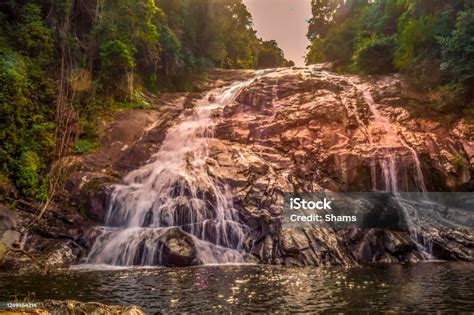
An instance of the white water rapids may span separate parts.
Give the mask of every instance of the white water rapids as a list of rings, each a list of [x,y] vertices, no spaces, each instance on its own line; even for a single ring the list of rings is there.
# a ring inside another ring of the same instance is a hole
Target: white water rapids
[[[206,166],[208,138],[212,136],[212,126],[211,115],[213,110],[223,107],[233,101],[244,87],[252,83],[255,78],[248,81],[235,83],[229,87],[212,91],[198,104],[192,114],[182,116],[180,122],[168,130],[167,135],[158,153],[154,155],[153,162],[127,175],[121,185],[116,185],[111,197],[103,234],[96,241],[87,259],[87,263],[127,266],[134,265],[161,265],[163,260],[163,238],[170,229],[179,229],[188,234],[195,246],[197,259],[203,264],[243,262],[243,252],[247,229],[241,222],[232,204],[232,196],[226,187],[208,174]]]

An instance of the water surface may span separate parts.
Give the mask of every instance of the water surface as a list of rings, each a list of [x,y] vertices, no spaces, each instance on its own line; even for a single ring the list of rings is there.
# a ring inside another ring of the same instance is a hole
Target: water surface
[[[37,301],[47,299],[74,299],[82,301],[95,301],[111,304],[137,304],[150,313],[221,311],[260,312],[310,312],[323,311],[340,312],[393,311],[397,312],[474,311],[474,264],[454,263],[422,263],[414,265],[395,265],[354,268],[302,268],[248,265],[207,266],[190,268],[170,268],[103,270],[73,270],[52,275],[21,276],[15,275],[0,275],[0,301],[9,301],[13,295],[35,294]]]

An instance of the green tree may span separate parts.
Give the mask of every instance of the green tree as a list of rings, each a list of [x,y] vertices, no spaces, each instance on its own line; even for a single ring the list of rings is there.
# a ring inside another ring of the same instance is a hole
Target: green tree
[[[442,45],[442,51],[443,67],[449,74],[450,79],[452,82],[464,84],[472,88],[473,84],[474,72],[474,8],[470,8],[465,11],[460,12],[458,16],[455,28],[452,32],[451,36],[439,39]]]
[[[0,173],[12,180],[24,195],[41,199],[45,197],[47,183],[43,180],[47,164],[50,160],[55,140],[54,135],[53,112],[53,78],[49,75],[54,63],[53,42],[52,32],[43,20],[41,8],[38,4],[26,3],[23,7],[13,3],[4,9],[11,15],[0,15],[2,27],[5,31],[0,36]]]

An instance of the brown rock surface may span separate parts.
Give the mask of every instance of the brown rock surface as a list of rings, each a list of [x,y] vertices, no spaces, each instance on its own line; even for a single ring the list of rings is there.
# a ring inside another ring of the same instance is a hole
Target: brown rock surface
[[[379,230],[335,231],[329,229],[301,230],[289,230],[281,227],[279,206],[283,192],[302,191],[368,191],[381,190],[410,191],[464,191],[472,186],[473,167],[469,132],[465,122],[460,122],[453,130],[433,118],[420,119],[409,105],[415,101],[404,96],[402,89],[404,84],[399,76],[383,77],[366,81],[357,77],[337,75],[315,68],[277,69],[258,79],[243,91],[234,103],[226,107],[217,115],[216,139],[212,140],[210,172],[231,186],[253,232],[253,247],[251,252],[263,262],[274,263],[323,265],[328,264],[350,265],[356,262],[390,262],[423,260],[408,232]],[[445,231],[426,232],[433,240],[433,254],[443,259],[472,260],[472,231],[459,232],[459,238],[448,237]],[[390,166],[396,168],[394,178],[388,183],[385,173]]]

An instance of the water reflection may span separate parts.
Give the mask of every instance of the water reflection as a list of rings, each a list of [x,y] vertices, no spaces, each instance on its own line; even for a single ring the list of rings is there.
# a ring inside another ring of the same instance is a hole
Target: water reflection
[[[299,268],[256,266],[218,266],[175,269],[134,269],[99,271],[76,271],[46,276],[27,276],[0,275],[0,301],[7,301],[12,294],[22,295],[34,292],[38,300],[47,299],[75,299],[85,301],[96,301],[113,304],[138,304],[151,313],[162,312],[245,311],[250,312],[299,312],[332,311],[336,312],[359,311],[429,312],[436,311],[474,311],[474,264],[423,263],[415,265],[396,265],[367,268]]]

